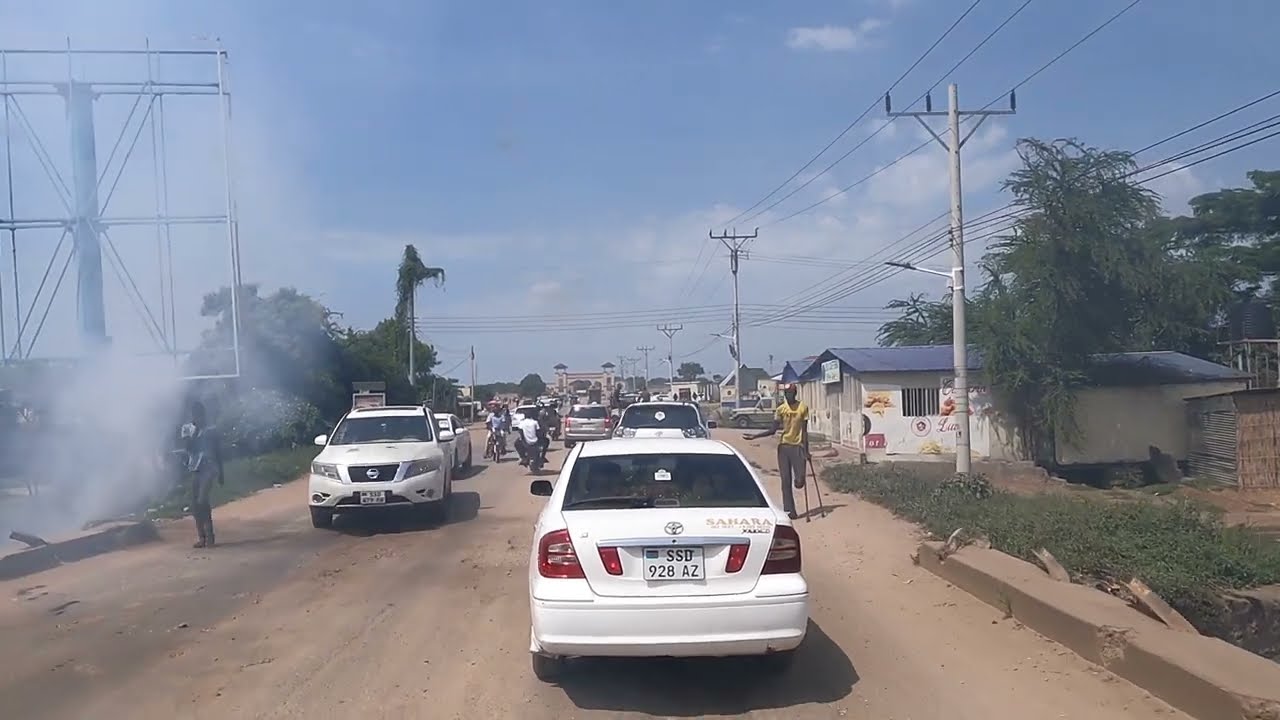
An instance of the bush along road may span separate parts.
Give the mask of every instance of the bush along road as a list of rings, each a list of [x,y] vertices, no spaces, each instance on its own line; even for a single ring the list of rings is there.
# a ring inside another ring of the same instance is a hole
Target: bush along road
[[[856,494],[922,526],[934,536],[943,540],[962,528],[963,539],[988,541],[992,548],[1037,564],[1036,550],[1047,549],[1077,582],[1124,596],[1126,582],[1134,577],[1144,582],[1202,632],[1269,658],[1280,662],[1280,631],[1264,618],[1277,616],[1280,607],[1267,607],[1270,587],[1280,582],[1280,545],[1245,527],[1227,527],[1211,509],[1188,501],[1157,502],[1141,501],[1113,502],[1054,493],[1036,496],[1016,495],[993,487],[982,475],[956,476],[938,482],[899,466],[844,463],[825,467],[823,477],[834,490]]]

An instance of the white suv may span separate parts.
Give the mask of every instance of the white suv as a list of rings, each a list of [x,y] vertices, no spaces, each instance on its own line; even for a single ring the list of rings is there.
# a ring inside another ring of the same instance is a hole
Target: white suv
[[[612,436],[622,438],[710,438],[709,430],[715,427],[716,423],[704,420],[697,404],[675,401],[633,403],[626,407],[617,422]]]
[[[438,437],[436,420],[431,411],[420,406],[384,406],[351,410],[339,423],[331,435],[316,436],[315,443],[324,448],[312,463],[308,489],[311,519],[315,528],[330,528],[335,513],[362,512],[400,507],[422,511],[438,522],[447,519],[452,479],[446,452]]]

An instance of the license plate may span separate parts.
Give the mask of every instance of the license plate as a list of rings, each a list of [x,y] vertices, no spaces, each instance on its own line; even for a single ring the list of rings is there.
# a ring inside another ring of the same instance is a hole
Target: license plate
[[[645,548],[643,566],[645,579],[649,581],[661,581],[700,580],[704,579],[704,550],[700,547],[666,547],[662,548]]]
[[[360,491],[360,504],[365,505],[386,504],[386,495],[385,491]]]

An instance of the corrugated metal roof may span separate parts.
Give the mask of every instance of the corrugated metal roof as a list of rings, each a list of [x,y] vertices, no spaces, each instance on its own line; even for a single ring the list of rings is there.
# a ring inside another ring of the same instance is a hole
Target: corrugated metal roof
[[[1151,351],[1095,355],[1094,359],[1100,369],[1109,374],[1113,371],[1119,371],[1125,375],[1144,375],[1149,373],[1158,377],[1161,382],[1186,382],[1249,379],[1249,375],[1228,366],[1174,351]]]
[[[827,351],[857,372],[923,372],[944,371],[953,369],[953,348],[949,345],[925,346],[881,347],[861,348],[832,348]],[[979,370],[982,366],[980,355],[975,348],[970,348],[968,354],[968,369]]]
[[[1150,351],[1096,355],[1095,381],[1111,384],[1120,383],[1161,384],[1248,379],[1247,374],[1221,364],[1173,351]],[[795,365],[796,379],[814,377],[822,360],[838,358],[848,372],[863,373],[891,372],[947,372],[953,369],[953,348],[949,345],[849,348],[830,348],[813,360],[800,363],[803,369]],[[969,370],[981,370],[983,366],[980,352],[971,346],[968,353]]]
[[[785,362],[781,376],[781,382],[786,383],[796,382],[812,364],[816,360],[816,356],[799,360],[790,360]]]

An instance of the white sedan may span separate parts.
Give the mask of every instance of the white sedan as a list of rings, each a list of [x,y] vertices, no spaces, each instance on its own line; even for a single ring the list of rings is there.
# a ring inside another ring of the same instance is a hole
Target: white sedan
[[[801,570],[801,540],[786,514],[772,503],[761,482],[744,458],[731,446],[711,439],[615,439],[580,445],[570,452],[556,481],[534,480],[530,492],[548,499],[536,522],[529,564],[532,669],[539,679],[550,682],[562,671],[567,657],[710,657],[756,655],[784,665],[805,637],[809,615],[809,592]]]
[[[473,447],[469,428],[462,422],[458,416],[451,414],[435,415],[438,426],[440,441],[449,447],[452,461],[451,467],[457,475],[461,475],[471,468],[473,461],[472,451]]]

